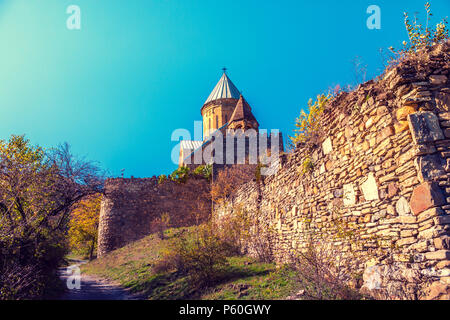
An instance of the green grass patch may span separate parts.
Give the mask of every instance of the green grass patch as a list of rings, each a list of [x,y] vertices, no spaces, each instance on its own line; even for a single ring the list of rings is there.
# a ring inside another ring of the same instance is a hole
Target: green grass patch
[[[227,265],[219,269],[215,282],[207,287],[198,287],[191,285],[189,277],[182,273],[175,271],[170,271],[157,274],[153,271],[153,267],[170,241],[182,233],[189,232],[191,228],[181,228],[177,229],[170,229],[165,232],[165,239],[161,240],[154,234],[117,250],[111,252],[100,258],[96,259],[81,267],[83,273],[96,275],[119,282],[123,286],[149,299],[161,300],[180,299],[204,299],[208,300],[215,299],[235,299],[239,300],[254,299],[283,299],[290,295],[298,290],[295,271],[286,267],[277,268],[274,263],[261,263],[249,257],[239,256],[227,258]]]

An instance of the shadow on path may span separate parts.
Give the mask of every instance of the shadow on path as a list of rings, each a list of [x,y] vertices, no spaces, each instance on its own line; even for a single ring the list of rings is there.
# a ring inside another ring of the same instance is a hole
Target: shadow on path
[[[79,260],[74,264],[59,269],[59,277],[63,282],[67,289],[59,298],[59,300],[138,300],[140,297],[130,294],[127,290],[112,282],[104,279],[89,275],[81,274],[80,289],[70,289],[66,286],[67,282],[73,283],[70,278],[73,274],[72,273],[71,268],[76,268],[87,262]]]

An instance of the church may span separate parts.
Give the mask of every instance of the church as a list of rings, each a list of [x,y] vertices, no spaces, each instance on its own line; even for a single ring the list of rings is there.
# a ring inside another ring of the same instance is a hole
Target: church
[[[254,160],[252,164],[256,164],[259,160],[262,154],[267,155],[270,151],[274,141],[277,147],[276,154],[283,151],[283,142],[281,137],[281,133],[274,134],[260,133],[259,124],[252,112],[251,107],[240,92],[227,75],[226,68],[223,68],[223,74],[203,105],[200,110],[202,117],[203,141],[187,140],[181,140],[180,145],[179,166],[196,166],[204,164],[227,165],[241,164],[248,163],[248,156],[253,156]],[[227,159],[219,162],[213,159],[206,159],[203,155],[207,149],[212,147],[212,142],[216,140],[220,135],[220,144],[213,146],[213,154],[216,154],[220,148],[220,154],[224,155],[232,151],[232,160]],[[239,157],[240,153],[247,158],[243,163]],[[243,141],[241,146],[240,144],[241,139]],[[265,151],[261,151],[263,146]]]

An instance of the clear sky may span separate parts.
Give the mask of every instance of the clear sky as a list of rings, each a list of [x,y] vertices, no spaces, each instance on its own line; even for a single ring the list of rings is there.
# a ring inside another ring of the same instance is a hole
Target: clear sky
[[[193,130],[193,120],[201,120],[200,109],[221,75],[221,68],[226,65],[230,78],[250,103],[261,128],[278,128],[286,135],[291,134],[296,116],[309,99],[337,84],[344,86],[355,82],[352,61],[358,55],[368,67],[368,78],[379,74],[382,68],[382,58],[378,49],[399,45],[407,37],[403,24],[403,11],[420,12],[422,19],[424,0],[390,1],[378,0],[364,1],[346,0],[338,1],[162,0],[0,0],[0,139],[6,139],[12,134],[25,134],[33,143],[48,147],[66,141],[71,144],[75,153],[97,162],[112,175],[117,176],[124,167],[126,176],[145,177],[173,171],[177,166],[171,162],[171,150],[177,143],[170,140],[172,131],[178,128]],[[366,27],[367,7],[374,4],[381,8],[381,30],[370,30]],[[73,3],[81,8],[81,30],[68,30],[66,8]],[[434,22],[450,14],[450,0],[431,0]]]

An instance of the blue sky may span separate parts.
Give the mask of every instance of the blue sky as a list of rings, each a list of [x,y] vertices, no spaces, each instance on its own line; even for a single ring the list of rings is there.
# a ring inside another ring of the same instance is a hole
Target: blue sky
[[[170,157],[172,148],[177,144],[170,140],[172,131],[178,128],[193,130],[193,120],[201,120],[200,109],[221,75],[221,67],[227,66],[229,76],[248,101],[262,128],[278,128],[287,136],[293,130],[294,120],[308,99],[338,84],[344,86],[355,82],[352,61],[358,55],[368,67],[368,79],[379,74],[383,65],[379,49],[399,45],[407,37],[403,24],[403,11],[420,12],[422,18],[424,0],[392,1],[333,1],[163,0],[46,0],[41,1],[19,0],[0,0],[0,139],[6,139],[12,134],[26,134],[32,143],[49,147],[65,141],[71,144],[75,153],[97,162],[112,175],[117,176],[124,167],[126,176],[144,177],[170,172],[176,168]],[[81,30],[67,30],[66,25],[66,8],[73,3],[81,8]],[[366,8],[373,3],[381,8],[381,30],[368,30]],[[432,0],[431,4],[434,15],[433,23],[450,14],[450,0]]]

